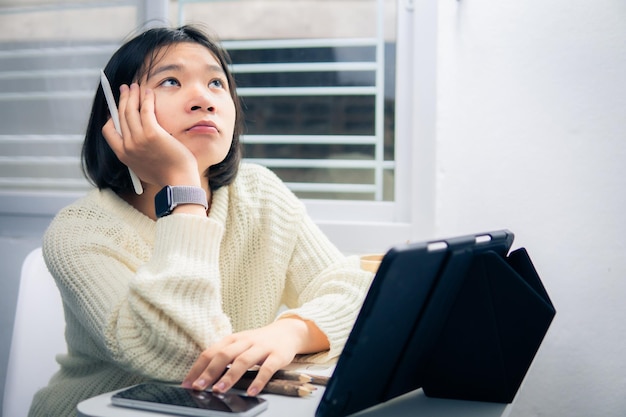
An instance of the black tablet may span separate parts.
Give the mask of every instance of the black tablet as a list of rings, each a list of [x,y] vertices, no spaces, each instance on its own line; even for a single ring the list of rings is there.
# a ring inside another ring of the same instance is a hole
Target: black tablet
[[[554,314],[554,310],[524,251],[509,259],[508,254],[514,238],[509,230],[492,232],[449,239],[404,245],[392,248],[384,257],[316,412],[316,417],[339,417],[351,414],[421,387],[435,396],[507,402],[516,391]],[[539,319],[523,314],[534,328],[537,321],[542,323],[530,338],[525,330],[503,341],[490,339],[494,331],[496,338],[509,334],[507,330],[499,331],[498,326],[508,327],[509,311],[526,311],[528,297],[539,300]],[[504,360],[493,364],[491,357],[481,356],[482,349],[491,356],[493,349],[502,353],[503,342],[505,350],[527,338],[531,339],[530,349],[506,351]],[[474,365],[486,373],[486,381],[472,375]],[[507,386],[504,395],[494,392],[502,382]],[[494,297],[508,305],[491,308]],[[514,381],[497,379],[501,372]],[[453,386],[457,380],[463,381],[460,387]],[[496,288],[497,295],[489,290],[489,286]],[[477,365],[471,355],[480,357]],[[509,292],[502,295],[501,285]],[[476,303],[488,308],[476,308]],[[452,364],[453,369],[446,369],[447,364]],[[491,366],[495,377],[488,372]],[[483,345],[496,344],[495,348]],[[518,364],[511,368],[508,363]],[[442,375],[444,379],[432,377]],[[433,363],[441,366],[435,369]]]

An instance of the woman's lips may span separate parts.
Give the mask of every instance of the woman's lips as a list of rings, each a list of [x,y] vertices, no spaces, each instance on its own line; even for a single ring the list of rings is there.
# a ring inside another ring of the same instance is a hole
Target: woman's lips
[[[211,122],[202,122],[194,125],[186,131],[193,133],[218,133],[218,130],[215,124]]]

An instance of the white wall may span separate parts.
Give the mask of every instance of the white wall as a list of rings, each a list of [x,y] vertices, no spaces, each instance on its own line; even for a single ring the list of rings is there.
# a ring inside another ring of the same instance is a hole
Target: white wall
[[[439,29],[436,233],[441,237],[505,227],[516,233],[515,247],[526,246],[558,311],[513,409],[512,416],[625,416],[626,412],[626,263],[624,253],[626,238],[626,85],[626,3],[622,0],[527,0],[521,1],[443,0],[439,2]]]

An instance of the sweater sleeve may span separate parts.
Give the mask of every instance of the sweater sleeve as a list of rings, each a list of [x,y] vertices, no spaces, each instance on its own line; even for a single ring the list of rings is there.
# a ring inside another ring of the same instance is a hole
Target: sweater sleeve
[[[182,214],[172,215],[156,221],[154,247],[143,248],[144,260],[135,237],[128,237],[129,230],[100,212],[100,219],[76,209],[63,212],[52,223],[45,236],[43,245],[45,259],[62,293],[66,306],[86,331],[88,335],[68,334],[68,346],[78,355],[83,348],[91,353],[95,344],[102,360],[153,379],[180,381],[203,349],[231,332],[231,325],[221,306],[219,259],[219,249],[224,227],[211,219]]]
[[[373,274],[360,269],[358,257],[346,257],[338,251],[307,215],[302,220],[296,245],[293,254],[288,279],[287,304],[295,307],[283,312],[281,317],[294,315],[306,320],[312,320],[328,338],[330,346],[328,351],[300,358],[310,362],[326,362],[339,356],[349,335],[370,285]]]
[[[273,192],[267,202],[277,206],[276,210],[281,213],[269,232],[271,245],[277,248],[276,258],[289,256],[283,299],[288,309],[278,317],[297,316],[303,319],[313,321],[329,340],[330,350],[316,355],[307,355],[306,361],[324,362],[335,358],[340,355],[360,309],[373,277],[372,273],[361,270],[357,256],[347,257],[338,250],[308,215],[304,206],[283,184],[265,184],[264,189]],[[289,246],[282,246],[287,240],[279,241],[279,236],[292,235]],[[267,181],[274,180],[272,176]]]

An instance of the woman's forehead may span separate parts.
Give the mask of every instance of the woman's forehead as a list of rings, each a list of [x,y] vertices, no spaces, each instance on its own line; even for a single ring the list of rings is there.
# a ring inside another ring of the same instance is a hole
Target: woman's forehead
[[[161,66],[168,66],[175,62],[178,66],[183,66],[187,63],[191,63],[198,64],[202,62],[212,67],[218,67],[221,71],[225,72],[221,62],[212,50],[201,44],[193,42],[179,42],[159,47],[147,57],[142,74],[139,78],[149,78]]]

